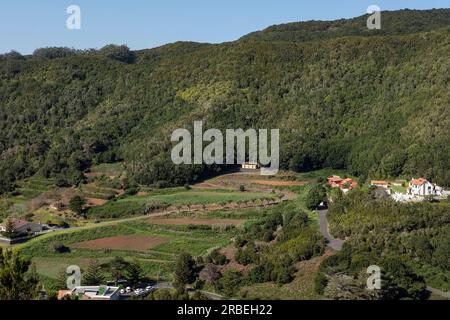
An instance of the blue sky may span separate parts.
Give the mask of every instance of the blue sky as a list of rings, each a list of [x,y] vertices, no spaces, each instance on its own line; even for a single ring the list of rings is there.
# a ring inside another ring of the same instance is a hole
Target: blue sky
[[[33,52],[36,48],[50,46],[67,46],[81,49],[88,48],[98,48],[110,43],[129,45],[133,49],[149,48],[177,41],[191,41],[215,43],[235,40],[250,32],[262,29],[275,24],[298,21],[313,20],[328,20],[358,16],[364,14],[368,6],[376,4],[383,10],[392,10],[404,8],[426,9],[450,7],[450,0],[314,0],[146,0],[15,0],[2,3],[0,7],[0,52],[6,52],[13,49],[25,54]],[[82,29],[70,31],[66,28],[67,13],[65,9],[72,4],[80,6]]]

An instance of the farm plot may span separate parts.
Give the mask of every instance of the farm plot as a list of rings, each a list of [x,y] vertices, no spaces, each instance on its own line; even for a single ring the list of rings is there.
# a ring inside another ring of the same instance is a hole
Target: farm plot
[[[123,173],[124,169],[124,164],[122,163],[117,163],[113,164],[101,164],[90,168],[89,172],[88,172],[84,174],[88,177],[92,177],[105,176],[112,178],[120,176]]]
[[[144,236],[134,235],[127,236],[118,236],[98,239],[89,241],[81,242],[74,244],[73,247],[81,249],[100,250],[123,250],[132,251],[145,252],[159,245],[169,241],[171,238],[157,237]]]
[[[10,200],[14,203],[23,203],[37,197],[42,194],[51,189],[55,187],[55,181],[51,179],[48,179],[36,177],[32,177],[24,181],[19,182],[19,186],[12,194]]]
[[[88,184],[80,187],[81,194],[84,198],[89,199],[91,199],[91,201],[100,200],[109,200],[114,198],[119,192],[119,191],[111,188],[101,187],[96,186],[98,185],[92,184]]]

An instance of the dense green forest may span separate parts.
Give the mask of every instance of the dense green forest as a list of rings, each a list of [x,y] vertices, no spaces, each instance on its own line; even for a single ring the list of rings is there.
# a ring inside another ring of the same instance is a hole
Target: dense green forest
[[[373,191],[354,190],[345,197],[341,196],[336,198],[329,209],[330,230],[337,237],[347,240],[342,252],[326,260],[322,265],[317,281],[318,290],[330,298],[336,299],[351,298],[416,299],[425,298],[425,284],[448,291],[450,287],[450,204],[445,202],[439,203],[401,204],[388,200],[377,199]],[[366,271],[368,265],[379,265],[384,275],[383,282],[384,289],[374,295],[365,290],[367,277]]]
[[[81,51],[65,48],[43,48],[26,57],[16,52],[0,55],[0,182],[0,193],[11,191],[16,181],[37,174],[57,179],[58,185],[74,185],[84,180],[83,172],[93,164],[125,161],[129,178],[140,184],[168,183],[181,184],[200,178],[203,174],[221,169],[202,166],[174,166],[170,160],[170,138],[173,128],[191,127],[194,120],[203,120],[206,127],[225,128],[279,128],[281,133],[281,164],[284,169],[305,170],[325,167],[346,168],[353,174],[373,177],[424,176],[442,185],[450,185],[450,141],[448,129],[450,125],[450,10],[410,11],[386,12],[383,30],[370,32],[365,27],[366,17],[330,22],[309,22],[272,27],[233,42],[216,45],[181,42],[154,49],[134,52],[123,46],[110,45],[102,49]]]

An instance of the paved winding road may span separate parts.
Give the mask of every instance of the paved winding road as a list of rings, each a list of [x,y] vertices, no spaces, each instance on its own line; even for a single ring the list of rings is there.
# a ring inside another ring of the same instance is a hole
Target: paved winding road
[[[329,241],[328,246],[337,251],[341,251],[343,246],[344,241],[342,240],[336,239],[331,236],[329,232],[329,226],[328,222],[327,217],[328,210],[321,210],[319,211],[318,211],[320,219],[320,231],[323,236]]]

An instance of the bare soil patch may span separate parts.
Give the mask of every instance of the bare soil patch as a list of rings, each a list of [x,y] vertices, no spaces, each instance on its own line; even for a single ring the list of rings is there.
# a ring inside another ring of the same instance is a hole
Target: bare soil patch
[[[245,266],[240,264],[235,260],[235,256],[238,250],[238,249],[232,244],[222,249],[222,253],[226,256],[227,260],[229,260],[229,263],[222,268],[223,270],[221,271],[223,271],[231,269],[232,270],[236,270],[245,273],[252,269],[255,265],[249,265]]]
[[[73,247],[82,249],[103,250],[122,250],[144,252],[157,246],[164,243],[168,242],[170,240],[168,238],[160,237],[136,236],[117,236],[115,237],[103,238],[90,241],[80,242],[73,245]]]
[[[101,206],[107,203],[107,200],[94,198],[86,198],[86,203],[90,206]]]

